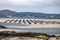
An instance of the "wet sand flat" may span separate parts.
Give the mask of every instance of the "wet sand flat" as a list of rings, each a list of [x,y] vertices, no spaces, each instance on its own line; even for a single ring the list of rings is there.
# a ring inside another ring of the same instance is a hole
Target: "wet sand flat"
[[[2,22],[4,26],[11,28],[60,28],[60,19],[34,19],[28,18],[30,19],[26,18],[27,19],[23,18],[0,18],[0,23],[1,21],[0,25]]]

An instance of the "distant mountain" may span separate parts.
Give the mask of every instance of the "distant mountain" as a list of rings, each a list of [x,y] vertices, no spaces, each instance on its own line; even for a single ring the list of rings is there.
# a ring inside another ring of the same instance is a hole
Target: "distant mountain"
[[[7,17],[11,15],[12,16],[16,14],[16,12],[8,10],[0,10],[0,17]]]
[[[47,14],[43,13],[31,12],[16,12],[8,10],[0,10],[0,18],[13,18],[11,17],[18,18],[46,18],[51,19],[49,18],[56,19],[60,19],[60,14]]]

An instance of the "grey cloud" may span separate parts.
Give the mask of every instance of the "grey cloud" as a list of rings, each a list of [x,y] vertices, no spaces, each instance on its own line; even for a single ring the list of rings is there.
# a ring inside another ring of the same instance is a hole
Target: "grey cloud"
[[[25,4],[22,2],[22,3],[19,3],[17,2],[17,4],[15,4],[15,2],[14,3],[12,2],[12,3],[7,0],[4,1],[4,0],[0,0],[0,9],[10,9],[10,10],[15,10],[15,11],[34,11],[34,12],[49,12],[50,13],[50,12],[57,12],[57,13],[60,13],[60,0],[53,0],[53,1],[51,1],[49,0],[49,1],[45,1],[45,2],[40,2],[40,0],[38,1],[36,0],[35,1],[33,0],[33,2],[31,1],[30,2],[25,2]],[[26,0],[27,1],[27,0]],[[50,2],[49,2],[50,1]],[[23,4],[22,4],[23,3]]]

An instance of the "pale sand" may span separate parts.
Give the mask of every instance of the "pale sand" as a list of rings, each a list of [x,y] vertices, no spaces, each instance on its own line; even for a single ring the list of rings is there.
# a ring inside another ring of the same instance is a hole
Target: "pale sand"
[[[38,38],[26,37],[6,37],[4,38],[0,38],[2,40],[47,40],[47,39],[42,39]],[[60,40],[60,38],[57,39],[56,37],[52,37],[48,39],[48,40]]]
[[[29,24],[31,25],[23,26],[9,26],[7,27],[18,28],[60,28],[60,24]],[[60,22],[60,19],[26,19],[22,18],[24,19],[20,18],[22,20],[38,20],[49,21],[55,21]],[[0,22],[5,22],[7,20],[13,20],[11,19],[15,20],[18,19],[19,21],[19,18],[14,19],[16,18],[0,18]]]
[[[58,24],[32,24],[34,25],[24,26],[8,26],[6,27],[13,28],[60,28],[60,25]]]
[[[38,40],[38,38],[34,38],[26,37],[7,37],[5,38],[0,39],[3,40]]]

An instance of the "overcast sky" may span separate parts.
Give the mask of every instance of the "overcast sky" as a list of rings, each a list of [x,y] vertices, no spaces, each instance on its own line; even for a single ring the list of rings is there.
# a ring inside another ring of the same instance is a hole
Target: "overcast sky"
[[[23,12],[37,12],[50,13],[60,13],[60,0],[0,0],[0,10],[9,9],[10,10]]]

